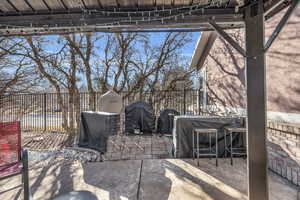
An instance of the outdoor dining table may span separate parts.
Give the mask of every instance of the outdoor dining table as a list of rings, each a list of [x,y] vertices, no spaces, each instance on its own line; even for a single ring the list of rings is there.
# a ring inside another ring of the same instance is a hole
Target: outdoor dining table
[[[80,191],[73,191],[65,193],[54,198],[53,200],[101,200],[99,199],[92,193],[88,191],[82,190]]]
[[[239,117],[231,117],[209,116],[174,116],[174,126],[172,134],[173,134],[173,153],[175,158],[191,158],[193,153],[192,146],[193,146],[192,135],[194,128],[213,128],[218,130],[218,153],[219,157],[225,155],[225,144],[224,129],[227,127],[237,127],[241,128],[245,126],[244,124],[245,118]],[[209,138],[207,135],[203,135],[198,139],[203,146],[209,144]],[[242,135],[237,134],[236,138],[234,138],[234,145],[240,145]],[[216,141],[213,137],[211,141]],[[214,147],[215,142],[211,143]]]

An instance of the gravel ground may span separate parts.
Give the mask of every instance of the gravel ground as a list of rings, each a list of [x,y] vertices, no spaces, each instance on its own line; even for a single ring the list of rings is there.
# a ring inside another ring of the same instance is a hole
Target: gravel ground
[[[79,148],[64,148],[60,150],[30,150],[28,151],[29,161],[32,162],[37,163],[41,161],[58,160],[73,161],[77,161],[85,163],[88,162],[97,162],[102,161],[100,153],[92,150],[88,150]]]
[[[153,135],[154,136],[110,136],[107,142],[107,153],[101,154],[97,151],[90,149],[74,147],[67,147],[60,141],[64,141],[67,136],[64,134],[26,134],[23,147],[29,150],[29,160],[44,160],[48,158],[63,159],[73,161],[88,162],[92,162],[116,160],[135,160],[144,159],[167,158],[172,158],[172,141],[170,137]]]

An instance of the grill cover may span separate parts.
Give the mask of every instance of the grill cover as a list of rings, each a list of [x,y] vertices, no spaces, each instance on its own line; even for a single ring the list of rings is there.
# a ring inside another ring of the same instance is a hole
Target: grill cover
[[[125,133],[128,134],[134,134],[136,129],[140,131],[142,135],[143,134],[151,134],[154,132],[155,128],[155,117],[153,109],[151,105],[143,101],[138,101],[126,106],[125,111]]]
[[[160,114],[159,119],[158,117],[157,131],[158,133],[165,134],[172,134],[173,124],[174,116],[179,115],[181,114],[177,111],[173,109],[164,109]]]
[[[79,144],[77,144],[81,147],[89,148],[97,150],[103,153],[106,152],[107,144],[107,140],[110,135],[116,135],[120,129],[120,114],[101,112],[82,112],[81,115],[80,133],[79,138]]]
[[[225,151],[224,128],[227,127],[244,127],[244,123],[245,119],[243,118],[224,117],[210,116],[176,116],[174,122],[173,136],[174,154],[176,158],[188,158],[192,157],[192,133],[194,128],[213,128],[218,129],[218,152],[219,156],[223,156]],[[240,147],[242,143],[242,137],[246,134],[238,134],[233,139],[233,147]],[[209,137],[206,135],[200,135],[199,140],[201,145],[208,146],[209,142]],[[212,136],[212,143],[213,149],[215,144],[215,138],[216,137]],[[230,144],[229,138],[226,137],[227,144]]]

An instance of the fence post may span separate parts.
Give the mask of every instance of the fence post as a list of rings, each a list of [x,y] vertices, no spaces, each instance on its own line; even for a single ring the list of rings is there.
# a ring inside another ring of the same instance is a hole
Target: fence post
[[[198,113],[200,116],[201,112],[201,104],[202,106],[201,92],[202,91],[199,87],[198,92]]]
[[[3,101],[4,97],[5,96],[0,95],[0,121],[5,121],[3,120],[4,112],[3,114],[4,110],[3,108],[4,106],[4,102],[3,104],[4,100]]]
[[[184,92],[183,96],[184,94],[183,98],[184,102],[183,101],[184,105],[184,116],[186,113],[186,88],[184,88]]]
[[[46,122],[47,116],[47,112],[46,114],[47,110],[47,94],[45,93],[43,94],[44,98],[43,108],[44,114],[44,131],[46,131],[47,127],[47,120]]]
[[[94,104],[93,107],[95,112],[97,108],[96,107],[96,95],[95,91],[93,95],[94,100],[92,101],[94,101],[93,104]]]

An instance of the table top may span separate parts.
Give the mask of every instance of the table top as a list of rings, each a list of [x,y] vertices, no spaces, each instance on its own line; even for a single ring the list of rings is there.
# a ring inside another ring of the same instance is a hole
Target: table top
[[[214,133],[218,131],[217,129],[213,128],[196,128],[195,127],[194,132],[199,133]]]
[[[110,115],[108,116],[115,115],[120,115],[117,113],[111,113],[107,112],[95,111],[82,111],[81,113],[93,114],[106,115]]]
[[[173,118],[178,119],[182,119],[186,118],[197,119],[211,119],[209,118],[213,119],[220,118],[218,119],[231,118],[243,118],[241,117],[225,116],[211,116],[195,115],[178,115]]]
[[[230,127],[226,127],[225,129],[230,132],[245,132],[248,130],[246,128],[242,128]]]
[[[73,191],[66,193],[63,194],[58,196],[59,197],[57,197],[52,200],[99,200],[94,194],[88,191],[82,190],[80,191]]]

